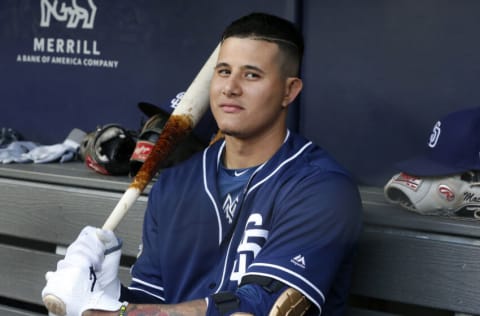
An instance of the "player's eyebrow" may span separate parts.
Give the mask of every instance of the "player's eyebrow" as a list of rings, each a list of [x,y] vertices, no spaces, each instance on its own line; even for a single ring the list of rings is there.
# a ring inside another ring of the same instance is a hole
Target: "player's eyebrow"
[[[241,68],[245,70],[252,70],[260,73],[263,74],[265,73],[262,69],[256,66],[252,65],[245,65],[241,67]],[[225,62],[220,62],[215,66],[215,70],[216,69],[224,67],[228,67],[231,68],[231,65]]]
[[[241,68],[243,68],[247,70],[251,70],[261,73],[261,74],[265,74],[265,72],[260,68],[256,66],[250,65],[246,65]]]
[[[221,63],[217,63],[215,67],[215,69],[221,68],[223,67],[227,67],[231,66],[229,64],[224,62],[219,62]]]

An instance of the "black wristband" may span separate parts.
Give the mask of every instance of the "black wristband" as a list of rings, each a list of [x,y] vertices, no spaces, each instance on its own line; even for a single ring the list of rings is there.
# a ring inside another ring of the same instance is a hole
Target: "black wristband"
[[[282,289],[285,285],[285,284],[275,279],[269,277],[254,275],[248,275],[244,277],[243,276],[240,286],[248,284],[255,284],[259,285],[265,290],[269,293],[275,293]]]
[[[234,293],[230,292],[220,292],[211,296],[215,304],[216,308],[219,312],[222,315],[226,314],[238,309],[239,307],[240,301],[236,295]]]

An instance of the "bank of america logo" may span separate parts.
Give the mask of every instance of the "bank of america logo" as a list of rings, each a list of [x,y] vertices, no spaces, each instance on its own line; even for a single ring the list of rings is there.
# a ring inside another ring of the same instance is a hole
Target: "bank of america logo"
[[[79,5],[77,0],[66,1],[52,0],[41,0],[41,14],[40,27],[49,27],[52,19],[62,22],[66,22],[66,28],[75,28],[80,27],[84,29],[93,29],[97,7],[93,1],[93,0],[82,1],[83,5]]]
[[[306,267],[305,263],[305,259],[303,255],[300,254],[291,259],[291,262],[296,265],[301,267],[304,268]]]

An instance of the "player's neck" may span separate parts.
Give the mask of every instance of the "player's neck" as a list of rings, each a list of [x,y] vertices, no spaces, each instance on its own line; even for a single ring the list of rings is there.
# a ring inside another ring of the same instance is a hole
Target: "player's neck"
[[[247,168],[260,165],[270,159],[278,150],[282,145],[286,136],[286,130],[282,133],[272,133],[264,135],[260,137],[245,139],[241,139],[229,136],[225,136],[226,143],[225,150],[223,157],[223,163],[227,168],[234,169]]]

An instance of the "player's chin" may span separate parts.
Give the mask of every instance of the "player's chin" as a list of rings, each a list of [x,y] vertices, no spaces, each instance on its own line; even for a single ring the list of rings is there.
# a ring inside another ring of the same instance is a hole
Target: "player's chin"
[[[217,120],[217,124],[219,128],[219,129],[224,135],[233,136],[241,136],[246,131],[245,128],[245,122],[242,122],[242,119],[238,118],[234,118],[230,117],[231,118],[224,118]]]
[[[226,136],[228,136],[238,138],[244,138],[247,136],[244,130],[236,128],[228,127],[223,127],[225,128],[220,128],[220,131]]]

